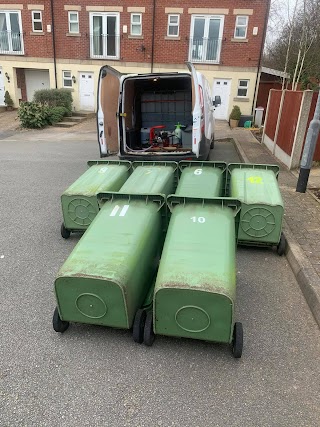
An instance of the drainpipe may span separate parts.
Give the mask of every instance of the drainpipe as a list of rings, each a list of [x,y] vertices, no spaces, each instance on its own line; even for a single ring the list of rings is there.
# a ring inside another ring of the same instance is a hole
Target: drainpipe
[[[255,104],[258,91],[258,87],[260,80],[260,69],[262,60],[264,44],[265,42],[267,29],[269,13],[270,13],[271,0],[269,0],[268,3],[267,8],[267,12],[265,18],[264,32],[263,34],[259,57],[257,74],[253,100],[252,109],[252,115],[254,115]]]
[[[57,90],[57,75],[56,56],[55,37],[54,12],[53,3],[53,0],[50,0],[51,11],[52,31],[52,35],[53,53],[54,69],[55,87]]]
[[[156,9],[156,0],[153,0],[153,13],[152,30],[152,43],[151,60],[151,73],[153,73],[154,63],[154,58],[155,40],[155,18],[156,12],[155,7]]]

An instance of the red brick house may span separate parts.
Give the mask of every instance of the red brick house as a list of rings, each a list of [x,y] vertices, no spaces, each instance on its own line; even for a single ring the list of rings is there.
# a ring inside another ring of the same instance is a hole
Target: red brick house
[[[257,81],[259,77],[260,62],[267,22],[270,0],[220,0],[216,2],[206,0],[192,1],[142,0],[133,5],[131,1],[97,0],[93,1],[73,0],[20,0],[13,4],[11,0],[1,0],[0,9],[0,106],[3,102],[4,90],[8,90],[16,105],[22,100],[31,100],[35,90],[49,87],[68,88],[73,92],[75,110],[95,110],[96,102],[95,96],[99,69],[103,65],[108,64],[122,72],[153,72],[185,70],[185,61],[193,61],[198,70],[205,74],[212,86],[214,94],[221,95],[223,102],[217,111],[217,118],[226,119],[234,104],[238,104],[244,114],[250,114],[255,101]]]

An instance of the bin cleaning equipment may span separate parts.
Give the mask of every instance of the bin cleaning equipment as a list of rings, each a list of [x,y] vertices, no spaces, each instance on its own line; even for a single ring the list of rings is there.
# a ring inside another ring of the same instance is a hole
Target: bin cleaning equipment
[[[148,293],[157,268],[164,238],[165,220],[165,196],[175,190],[177,163],[169,162],[164,165],[151,166],[147,161],[147,165],[139,164],[121,189],[121,193],[103,193],[98,196],[102,205],[100,211],[67,260],[62,267],[55,282],[55,289],[57,304],[53,317],[53,329],[58,332],[64,332],[68,327],[70,322],[86,323],[127,329],[131,328],[137,309],[141,307]],[[162,194],[146,194],[145,191],[153,189]],[[129,194],[124,188],[130,189]]]
[[[104,191],[118,191],[129,177],[131,168],[131,162],[127,161],[98,160],[88,162],[89,169],[81,176],[62,194],[61,199],[63,218],[63,222],[61,226],[61,236],[66,239],[69,238],[72,231],[81,231],[86,230],[99,211],[97,194]]]
[[[276,246],[278,255],[284,255],[286,248],[286,240],[282,230],[282,226],[284,211],[284,206],[277,180],[280,168],[276,165],[246,164],[229,164],[228,168],[229,196],[240,200],[242,204],[238,238],[240,244],[267,246]]]
[[[179,162],[179,167],[181,174],[175,195],[187,197],[210,198],[225,196],[225,185],[227,165],[223,162],[214,162],[184,161]]]
[[[208,199],[188,198],[173,196],[168,196],[167,203],[172,213],[156,280],[153,301],[153,310],[148,311],[144,324],[144,343],[150,346],[153,342],[155,334],[196,339],[229,344],[232,345],[234,357],[238,358],[242,356],[243,336],[242,324],[234,321],[234,307],[236,295],[236,266],[235,262],[236,248],[236,225],[241,205],[239,201],[225,198]]]

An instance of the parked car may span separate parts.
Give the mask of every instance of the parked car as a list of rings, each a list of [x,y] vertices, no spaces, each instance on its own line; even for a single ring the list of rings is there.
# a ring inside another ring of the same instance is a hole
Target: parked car
[[[134,161],[141,160],[206,160],[214,143],[214,132],[215,128],[214,113],[215,106],[221,103],[220,97],[216,97],[214,102],[211,97],[210,85],[206,79],[201,73],[197,72],[192,64],[188,63],[189,73],[123,74],[108,66],[103,66],[100,71],[98,87],[98,100],[97,123],[99,145],[101,158],[107,156],[111,153],[117,153],[120,158]]]

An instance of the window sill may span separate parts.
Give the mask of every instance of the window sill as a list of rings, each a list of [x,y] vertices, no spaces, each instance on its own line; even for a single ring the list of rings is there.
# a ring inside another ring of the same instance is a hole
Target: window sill
[[[128,39],[133,39],[142,40],[145,38],[142,36],[128,35]]]
[[[248,43],[248,39],[234,38],[232,38],[231,41],[233,42],[244,43]]]
[[[46,34],[43,32],[39,32],[41,31],[37,32],[30,32],[30,35],[35,36],[39,36],[37,35],[43,36]]]
[[[74,92],[74,88],[67,87],[63,87],[63,89],[65,89],[71,92]]]
[[[66,36],[69,37],[81,37],[81,33],[68,33],[70,32],[66,33]]]
[[[235,97],[234,96],[233,101],[242,102],[248,102],[250,101],[248,97]]]
[[[178,36],[165,36],[165,38],[163,39],[168,40],[174,40],[179,41],[182,39]]]

